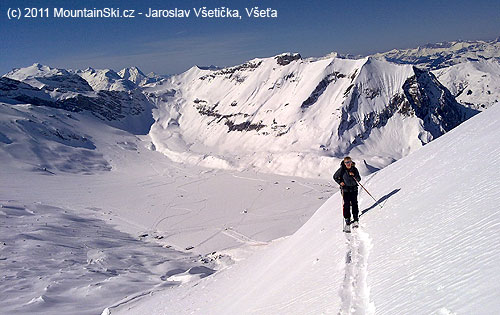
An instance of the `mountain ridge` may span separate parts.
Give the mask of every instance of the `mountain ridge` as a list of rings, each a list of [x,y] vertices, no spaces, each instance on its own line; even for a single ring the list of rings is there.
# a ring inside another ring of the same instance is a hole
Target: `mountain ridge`
[[[180,75],[172,77],[146,90],[155,101],[158,108],[156,123],[152,126],[150,135],[157,149],[178,161],[188,160],[214,167],[252,167],[286,175],[301,173],[313,177],[326,172],[343,156],[348,154],[366,159],[365,163],[379,169],[429,142],[473,115],[474,111],[459,104],[445,87],[438,82],[432,73],[407,65],[400,65],[370,57],[355,60],[338,58],[303,59],[297,54],[281,54],[273,57],[253,59],[241,65],[214,71],[205,70],[194,67]],[[284,169],[284,160],[296,160],[292,169]],[[307,172],[315,165],[320,165],[315,174]],[[380,150],[385,150],[385,160],[380,159]],[[390,150],[388,143],[399,143]],[[280,152],[285,146],[290,154]],[[231,158],[231,152],[241,152]],[[403,129],[400,137],[396,131]],[[373,141],[386,143],[381,146]],[[219,166],[221,159],[227,162]],[[279,61],[286,56],[287,62]],[[373,134],[377,140],[371,140]]]
[[[254,169],[265,172],[311,177],[324,176],[344,154],[363,159],[363,171],[368,173],[384,167],[440,136],[473,115],[478,110],[484,110],[498,101],[499,91],[488,86],[497,82],[499,68],[496,59],[485,61],[465,61],[452,66],[430,71],[430,67],[390,62],[383,58],[372,56],[354,59],[336,53],[319,58],[304,58],[298,53],[282,53],[268,58],[255,58],[239,65],[223,68],[194,66],[182,74],[163,78],[153,75],[146,76],[138,67],[125,68],[118,72],[108,69],[65,70],[36,64],[26,68],[16,69],[4,75],[0,96],[8,102],[30,103],[73,111],[86,111],[109,124],[141,134],[148,134],[152,142],[151,148],[161,151],[173,160],[217,168]],[[457,42],[429,45],[415,50],[428,52],[436,49],[442,52],[452,46],[455,55],[468,56],[469,50],[454,49],[459,45],[478,50],[482,46],[488,53],[497,54],[497,41]],[[469,76],[459,76],[466,64],[470,64]],[[28,84],[32,89],[7,79]],[[479,66],[485,62],[492,66]]]

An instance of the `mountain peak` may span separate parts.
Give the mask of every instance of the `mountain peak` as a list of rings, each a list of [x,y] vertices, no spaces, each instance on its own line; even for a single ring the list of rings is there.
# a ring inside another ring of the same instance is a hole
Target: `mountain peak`
[[[144,76],[146,76],[139,68],[135,66],[130,66],[132,67],[128,67],[124,68],[117,73],[123,78],[126,79],[128,79],[127,75],[128,76],[133,76],[133,75],[137,76],[138,75],[146,77]]]
[[[133,67],[129,67],[125,68],[118,72],[118,75],[123,79],[130,81],[136,85],[141,86],[161,80],[161,77],[153,73],[146,75],[137,67],[135,66],[131,66]]]

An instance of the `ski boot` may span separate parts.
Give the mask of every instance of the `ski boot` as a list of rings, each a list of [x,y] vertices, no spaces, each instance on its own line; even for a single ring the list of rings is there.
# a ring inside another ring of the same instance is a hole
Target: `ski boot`
[[[351,227],[350,223],[351,225],[350,219],[345,219],[345,222],[343,231],[346,233],[350,233],[351,231]]]

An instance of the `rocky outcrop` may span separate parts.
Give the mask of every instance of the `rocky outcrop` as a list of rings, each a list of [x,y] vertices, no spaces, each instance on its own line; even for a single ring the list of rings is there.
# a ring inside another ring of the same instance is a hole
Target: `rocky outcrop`
[[[346,76],[343,73],[335,72],[328,75],[323,79],[321,80],[308,98],[302,103],[301,107],[302,109],[306,109],[312,105],[317,102],[318,98],[321,96],[328,86],[331,83],[335,81],[339,78],[342,78]]]
[[[276,60],[278,65],[284,66],[287,65],[296,60],[298,60],[302,59],[300,54],[296,53],[295,54],[291,54],[287,53],[288,54],[283,54],[275,57]]]
[[[368,138],[374,129],[384,127],[392,116],[397,113],[407,116],[415,116],[422,120],[424,129],[430,133],[434,139],[457,126],[478,112],[465,107],[457,102],[451,94],[435,77],[431,72],[413,67],[414,75],[408,78],[403,85],[403,93],[398,93],[392,96],[385,107],[380,111],[373,111],[360,116],[357,111],[359,102],[362,94],[360,85],[353,85],[350,100],[347,106],[343,107],[337,136],[342,137],[346,132],[356,127],[360,131],[353,138],[343,154],[348,152]],[[363,97],[370,99],[374,97],[374,91],[365,89]]]
[[[413,67],[415,75],[411,77],[404,83],[403,88],[405,97],[409,104],[409,112],[415,115],[423,121],[425,129],[431,133],[435,138],[452,129],[478,112],[475,110],[469,109],[458,103],[449,91],[436,78],[432,73]]]
[[[224,76],[230,79],[232,79],[238,82],[243,82],[245,78],[239,75],[240,72],[248,71],[252,71],[259,67],[262,63],[262,61],[250,61],[243,64],[236,66],[222,69],[211,73],[206,75],[199,78],[201,80],[209,80],[214,78],[218,76]]]

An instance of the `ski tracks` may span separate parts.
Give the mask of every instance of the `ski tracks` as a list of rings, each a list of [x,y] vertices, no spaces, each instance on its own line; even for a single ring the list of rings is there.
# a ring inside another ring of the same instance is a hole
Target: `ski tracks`
[[[373,302],[370,302],[370,290],[367,281],[367,274],[368,258],[372,245],[370,236],[360,228],[356,228],[351,234],[346,234],[347,242],[347,246],[345,272],[343,283],[339,293],[341,298],[341,308],[339,312],[340,315],[349,315],[353,314],[366,315],[370,315],[375,313],[375,306]]]
[[[249,245],[266,245],[269,243],[254,240],[247,236],[237,231],[232,228],[228,227],[223,230],[222,233],[242,243]]]

